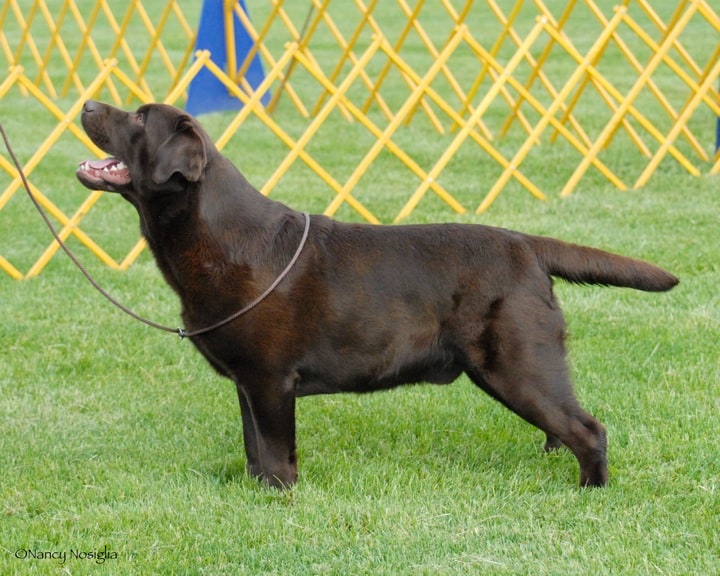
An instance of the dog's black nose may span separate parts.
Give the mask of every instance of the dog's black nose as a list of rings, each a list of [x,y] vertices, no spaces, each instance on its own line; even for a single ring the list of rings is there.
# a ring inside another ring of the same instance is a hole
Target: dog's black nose
[[[83,112],[86,113],[91,113],[96,111],[97,107],[97,103],[93,100],[90,100],[86,101],[83,108]]]

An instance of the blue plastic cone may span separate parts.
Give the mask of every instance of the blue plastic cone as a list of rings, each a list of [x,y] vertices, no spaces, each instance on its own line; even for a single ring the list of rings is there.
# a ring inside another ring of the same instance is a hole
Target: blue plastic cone
[[[228,110],[236,110],[242,108],[243,102],[230,94],[225,86],[206,68],[202,68],[191,82],[189,88],[186,109],[192,115]],[[227,70],[227,55],[224,29],[223,0],[204,0],[201,13],[195,50],[210,50],[212,61],[222,69]],[[233,20],[235,39],[236,62],[239,67],[255,44],[235,13],[233,11]],[[261,60],[256,53],[245,73],[245,78],[253,89],[257,89],[264,80],[265,76]],[[261,100],[264,105],[268,105],[272,95],[266,91]],[[238,0],[243,11],[248,14],[244,0]]]

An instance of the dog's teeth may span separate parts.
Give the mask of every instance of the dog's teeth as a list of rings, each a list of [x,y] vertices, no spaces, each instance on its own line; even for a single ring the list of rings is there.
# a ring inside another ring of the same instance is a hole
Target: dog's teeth
[[[124,170],[128,167],[123,163],[125,162],[117,161],[119,162],[104,167],[103,166],[102,171],[108,173]]]

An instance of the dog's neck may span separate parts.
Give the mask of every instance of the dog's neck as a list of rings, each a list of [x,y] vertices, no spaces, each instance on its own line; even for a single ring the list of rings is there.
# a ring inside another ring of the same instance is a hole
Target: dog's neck
[[[225,165],[220,169],[206,170],[203,188],[203,195],[200,199],[199,216],[212,230],[232,230],[239,234],[251,231],[265,230],[277,214],[290,211],[287,207],[262,195],[228,159],[221,156],[214,162]]]
[[[256,190],[228,160],[219,155],[212,162],[225,163],[222,170],[206,170],[202,182],[188,183],[181,192],[157,205],[136,206],[140,215],[143,233],[166,280],[187,305],[194,292],[205,294],[208,285],[241,284],[276,274],[275,263],[285,261],[284,255],[275,255],[277,236],[286,233],[289,221],[297,220],[300,235],[302,231],[301,216],[280,203],[266,197]]]

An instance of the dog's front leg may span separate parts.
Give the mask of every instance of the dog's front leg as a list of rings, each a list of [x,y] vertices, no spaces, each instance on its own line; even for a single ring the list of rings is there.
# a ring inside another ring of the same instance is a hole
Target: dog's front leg
[[[237,384],[243,420],[243,428],[245,448],[248,459],[248,469],[249,473],[262,479],[267,485],[278,488],[287,488],[297,481],[297,458],[295,434],[295,395],[294,388],[275,383],[261,383],[255,380],[250,387]]]
[[[243,440],[247,461],[246,465],[247,473],[254,477],[258,477],[262,476],[262,470],[260,464],[258,437],[254,421],[250,407],[246,397],[240,385],[236,383],[236,387],[240,406],[243,428]]]

